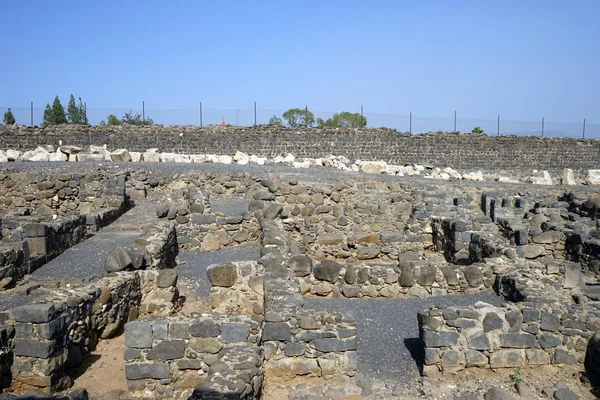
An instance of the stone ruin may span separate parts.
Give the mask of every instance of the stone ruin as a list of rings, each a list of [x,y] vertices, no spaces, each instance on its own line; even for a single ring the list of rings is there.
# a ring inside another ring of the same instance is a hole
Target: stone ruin
[[[424,299],[450,295],[461,296],[494,291],[501,301],[427,308],[410,317],[418,326],[422,359],[414,361],[424,376],[430,377],[474,371],[570,365],[600,373],[598,338],[600,327],[600,231],[598,227],[600,203],[597,186],[541,186],[471,182],[458,183],[368,175],[337,175],[323,178],[290,170],[250,173],[240,168],[208,172],[200,167],[175,170],[161,167],[106,163],[32,169],[4,166],[0,174],[1,226],[0,259],[0,386],[11,393],[66,393],[73,384],[73,370],[81,366],[99,341],[124,334],[125,377],[130,398],[263,399],[265,383],[304,377],[353,379],[360,375],[361,326],[350,312],[312,309],[307,302],[314,299]],[[59,268],[60,277],[43,272],[46,267],[133,213],[136,227],[118,246],[109,246],[82,277]],[[218,252],[253,245],[258,253],[242,259],[199,266],[207,270],[197,280],[211,286],[200,310],[184,311],[189,298],[182,297],[182,271],[178,253],[201,254]],[[85,398],[81,391],[69,393],[70,398]]]

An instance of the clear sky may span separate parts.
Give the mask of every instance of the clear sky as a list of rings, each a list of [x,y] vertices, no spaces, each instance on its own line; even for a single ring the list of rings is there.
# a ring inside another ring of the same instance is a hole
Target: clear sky
[[[255,100],[261,109],[283,109],[308,106],[315,111],[359,111],[362,104],[367,112],[450,118],[456,109],[460,116],[494,120],[499,113],[505,120],[530,121],[580,122],[583,118],[600,125],[600,24],[600,0],[517,0],[325,1],[207,1],[123,0],[49,1],[4,1],[0,18],[0,107],[28,107],[31,100],[41,108],[58,94],[66,106],[70,92],[86,100],[88,108],[125,109],[140,107],[143,99],[148,109],[197,109],[200,100],[206,109],[250,109]]]

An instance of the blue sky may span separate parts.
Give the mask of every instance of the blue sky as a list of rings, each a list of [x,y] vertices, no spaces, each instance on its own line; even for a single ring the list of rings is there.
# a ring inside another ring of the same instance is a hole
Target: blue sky
[[[71,92],[85,100],[89,109],[126,109],[140,107],[143,99],[148,109],[196,109],[201,100],[206,109],[250,109],[255,100],[261,109],[284,109],[308,105],[313,111],[359,111],[361,103],[367,112],[451,118],[457,109],[459,116],[494,120],[497,116],[518,121],[539,121],[543,115],[547,121],[579,123],[583,118],[600,125],[600,72],[600,29],[597,23],[600,7],[598,0],[556,1],[351,1],[154,1],[29,1],[8,1],[3,6],[0,28],[0,107],[28,107],[30,100],[41,108],[58,94],[65,105]]]

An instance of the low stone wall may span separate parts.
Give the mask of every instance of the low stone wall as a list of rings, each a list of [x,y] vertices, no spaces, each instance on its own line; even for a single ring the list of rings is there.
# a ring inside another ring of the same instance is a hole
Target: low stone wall
[[[180,247],[187,249],[199,249],[206,252],[212,252],[231,245],[233,246],[249,242],[256,242],[259,235],[259,230],[257,221],[250,213],[246,213],[243,217],[232,217],[220,216],[210,213],[192,214],[187,224],[178,224],[177,228],[180,235],[184,240]]]
[[[431,376],[441,372],[454,372],[470,367],[487,368],[516,368],[552,364],[572,364],[583,363],[587,344],[592,335],[600,329],[600,318],[594,313],[590,313],[586,310],[578,310],[576,306],[557,308],[531,303],[527,303],[499,308],[483,303],[479,303],[474,306],[465,308],[433,308],[418,314],[420,336],[425,346],[424,375]]]
[[[265,352],[265,371],[268,376],[289,377],[309,375],[328,376],[344,374],[351,375],[356,374],[356,348],[357,342],[354,318],[342,313],[319,312],[303,308],[303,302],[298,279],[293,276],[293,271],[285,264],[290,255],[290,243],[280,219],[271,220],[267,210],[261,220],[261,240],[262,246],[260,263],[264,266],[265,318],[263,337]]]
[[[0,214],[29,215],[39,216],[89,214],[99,209],[112,207],[117,208],[123,207],[125,203],[125,196],[126,174],[119,174],[100,169],[96,173],[88,172],[62,172],[54,175],[46,174],[30,174],[21,172],[0,174]]]
[[[12,310],[12,316],[15,321],[14,360],[12,367],[12,389],[18,392],[34,389],[46,392],[54,392],[70,387],[72,381],[68,374],[68,369],[82,362],[84,356],[94,348],[99,338],[108,338],[117,333],[127,321],[137,318],[141,298],[139,274],[133,273],[119,273],[113,276],[104,278],[88,286],[84,286],[71,290],[56,290],[52,292],[51,301],[43,303],[25,305]]]
[[[308,295],[356,298],[369,297],[373,298],[380,297],[392,298],[413,297],[424,297],[451,294],[461,294],[470,293],[491,288],[496,278],[492,267],[482,263],[469,266],[458,266],[442,262],[418,259],[413,261],[404,260],[398,263],[390,264],[358,264],[344,265],[330,260],[326,260],[316,263],[307,256],[295,256],[288,261],[288,265],[299,278],[302,294]]]
[[[262,328],[262,319],[243,316],[230,316],[214,314],[197,316],[191,319],[179,317],[160,319],[139,320],[125,324],[126,364],[125,371],[130,394],[135,397],[170,398],[184,398],[213,399],[246,399],[259,398],[262,384],[262,352],[259,346]]]

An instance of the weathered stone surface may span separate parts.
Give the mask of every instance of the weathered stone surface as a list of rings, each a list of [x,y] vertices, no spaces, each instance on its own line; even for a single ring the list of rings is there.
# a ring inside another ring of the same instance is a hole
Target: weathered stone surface
[[[522,245],[524,246],[519,246],[518,249],[524,257],[528,259],[532,259],[536,258],[540,256],[544,253],[545,250],[543,246],[537,245]]]
[[[490,355],[490,366],[493,368],[510,368],[521,367],[525,365],[526,361],[525,354],[525,350],[518,350],[508,349],[506,350],[498,350],[494,352]]]
[[[439,332],[425,331],[422,339],[427,347],[448,347],[456,345],[458,343],[459,337],[458,333],[454,332]]]
[[[44,323],[50,321],[54,317],[55,311],[55,306],[51,303],[43,303],[39,304],[31,304],[18,307],[13,310],[13,318],[18,322]]]
[[[222,346],[221,342],[215,338],[204,338],[192,337],[189,342],[189,347],[193,350],[199,353],[205,353],[216,354],[221,350]]]
[[[248,324],[240,323],[222,323],[221,328],[221,341],[224,343],[228,343],[245,342],[248,338],[250,332],[250,328]]]
[[[528,333],[522,333],[513,332],[509,333],[501,333],[499,336],[501,347],[516,348],[530,348],[535,347],[535,336]]]
[[[477,334],[468,338],[468,345],[469,349],[478,350],[490,350],[491,346],[490,342],[488,338],[485,334]]]
[[[166,288],[174,286],[177,284],[178,274],[175,269],[164,269],[159,271],[156,281],[159,288]]]
[[[491,388],[486,392],[484,396],[484,400],[513,400],[513,396],[506,389],[498,387],[494,387],[492,388]]]
[[[425,267],[421,267],[421,272],[417,280],[418,284],[424,286],[431,286],[435,280],[435,277],[437,272],[437,268],[433,266],[423,266]]]
[[[189,332],[192,336],[197,337],[217,337],[221,332],[220,326],[215,321],[211,320],[203,320],[201,321],[195,322],[189,325]]]
[[[541,318],[540,329],[546,331],[552,331],[554,332],[559,330],[560,324],[560,320],[559,316],[542,310],[541,314]]]
[[[129,363],[125,365],[125,372],[126,378],[130,380],[149,379],[164,379],[168,378],[169,374],[169,368],[167,363]]]
[[[287,263],[291,269],[296,275],[302,277],[310,275],[312,272],[313,264],[311,258],[305,255],[299,255],[290,258]]]
[[[283,322],[267,322],[264,327],[263,334],[263,341],[287,341],[291,340],[292,335],[291,331],[291,327],[287,323]]]
[[[208,278],[213,286],[227,287],[231,287],[236,283],[238,278],[238,274],[237,267],[233,264],[224,264],[222,265],[212,265],[208,267],[207,272]]]
[[[104,268],[109,272],[116,272],[134,268],[133,267],[133,263],[129,254],[123,247],[118,247],[111,250],[107,256],[104,262]]]
[[[49,358],[52,354],[54,350],[53,342],[42,340],[32,339],[18,338],[14,339],[14,343],[15,349],[14,348],[15,355],[22,356],[41,358],[45,359]]]
[[[537,338],[539,343],[542,348],[545,349],[553,348],[562,345],[562,340],[558,337],[549,333],[542,333],[537,336]]]
[[[341,351],[356,350],[356,339],[335,339],[316,339],[310,342],[312,346],[313,345],[316,350],[324,352],[336,352]]]
[[[482,271],[478,268],[474,266],[468,266],[463,269],[463,273],[470,287],[480,287],[483,283],[483,275]]]
[[[504,323],[504,321],[496,313],[492,312],[491,312],[487,314],[486,315],[483,320],[483,324],[484,332],[489,332],[498,330],[502,330]]]
[[[182,358],[184,357],[184,353],[186,346],[185,340],[163,340],[155,346],[147,353],[146,358],[149,360],[158,360],[163,361]]]
[[[133,321],[125,324],[125,346],[132,348],[151,348],[153,340],[152,333],[152,325],[148,322],[137,321]]]
[[[333,283],[337,282],[339,278],[339,274],[342,269],[341,265],[334,261],[324,260],[314,267],[313,271],[315,279],[327,281]]]

